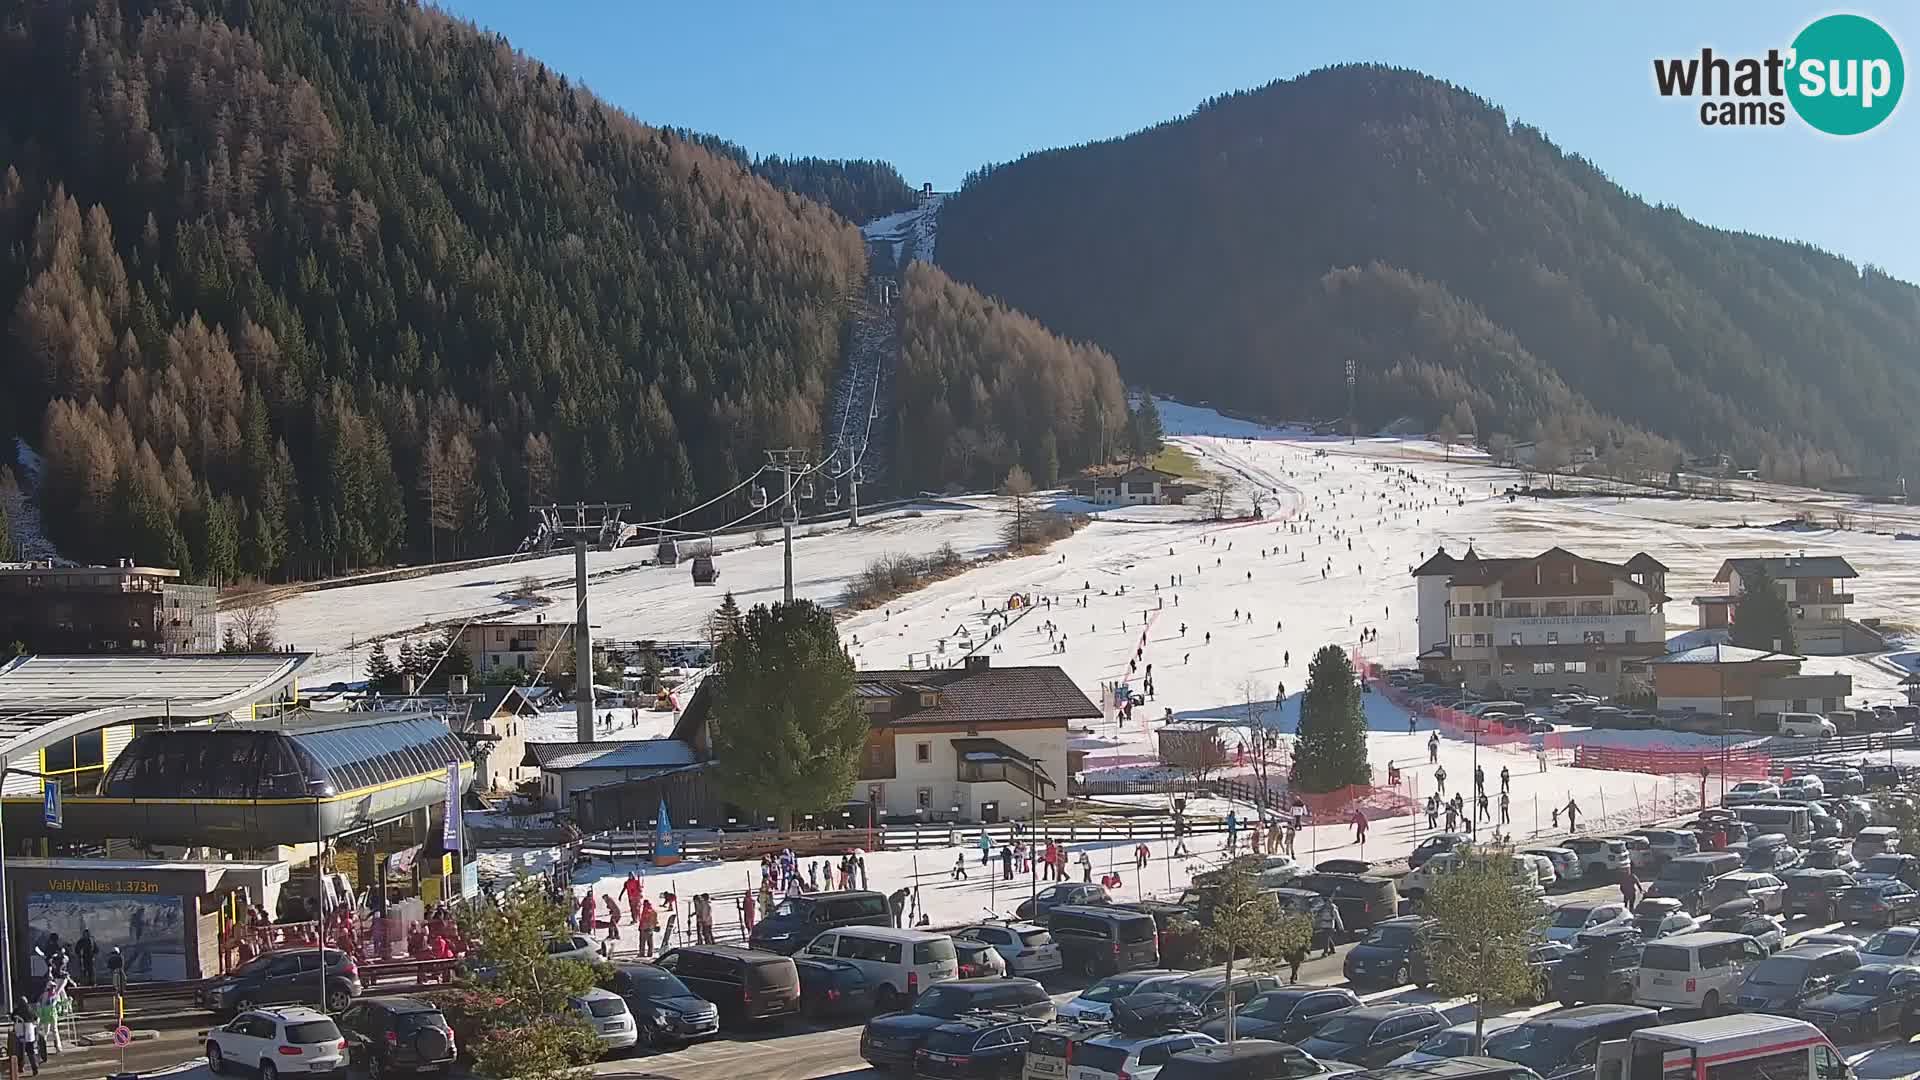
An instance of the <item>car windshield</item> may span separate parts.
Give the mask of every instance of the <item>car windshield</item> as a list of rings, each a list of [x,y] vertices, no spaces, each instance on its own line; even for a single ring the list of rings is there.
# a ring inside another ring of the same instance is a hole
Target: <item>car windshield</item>
[[[912,1011],[920,1014],[953,1018],[975,1005],[975,995],[959,988],[936,984],[925,991],[913,1002]]]
[[[1039,947],[1054,943],[1049,930],[1041,929],[1020,931],[1018,935],[1023,945],[1027,947]]]
[[[341,1036],[338,1028],[331,1019],[318,1019],[288,1024],[286,1029],[288,1042],[292,1044],[308,1045],[338,1041]]]
[[[1187,1003],[1195,1005],[1203,1004],[1210,995],[1221,990],[1224,984],[1210,981],[1201,981],[1197,982],[1183,980],[1170,987],[1169,991]]]
[[[1836,987],[1834,992],[1841,994],[1869,996],[1877,996],[1886,990],[1892,976],[1892,971],[1856,971]]]
[[[1567,1058],[1573,1042],[1548,1026],[1523,1025],[1494,1035],[1485,1040],[1486,1055],[1528,1066],[1543,1075]]]
[[[618,998],[596,998],[583,1002],[588,1012],[596,1018],[606,1018],[622,1015],[627,1011],[624,1001]]]
[[[1904,957],[1913,951],[1916,940],[1920,938],[1920,931],[1905,929],[1897,929],[1882,932],[1873,936],[1860,951],[1864,955],[1868,954],[1885,956]]]
[[[653,998],[682,997],[694,995],[673,973],[657,968],[623,970],[621,988],[628,994]]]
[[[1560,928],[1575,928],[1584,927],[1592,912],[1592,908],[1569,906],[1560,908],[1556,914],[1553,925]]]
[[[810,903],[796,901],[795,899],[790,898],[777,904],[771,914],[778,917],[792,917],[802,913],[811,908]]]
[[[1748,976],[1748,982],[1765,985],[1801,986],[1810,973],[1812,966],[1810,960],[1796,957],[1774,957],[1762,962]]]
[[[1109,1003],[1127,997],[1144,980],[1144,976],[1116,976],[1104,980],[1086,989],[1080,996],[1082,1000],[1098,1003]]]
[[[1861,867],[1861,874],[1884,874],[1890,876],[1898,876],[1904,865],[1902,858],[1897,855],[1878,855],[1867,860]]]
[[[1666,916],[1656,915],[1636,917],[1633,924],[1643,937],[1651,937],[1658,936],[1661,932]]]
[[[1314,1038],[1335,1042],[1354,1044],[1362,1043],[1370,1036],[1379,1022],[1377,1018],[1365,1017],[1344,1017],[1334,1019],[1314,1032]]]
[[[1448,1058],[1466,1056],[1471,1050],[1474,1034],[1470,1031],[1459,1031],[1448,1029],[1434,1034],[1417,1045],[1417,1052],[1431,1056]]]
[[[1381,926],[1375,928],[1365,940],[1363,944],[1403,949],[1412,947],[1415,941],[1415,935],[1412,928],[1404,926]]]

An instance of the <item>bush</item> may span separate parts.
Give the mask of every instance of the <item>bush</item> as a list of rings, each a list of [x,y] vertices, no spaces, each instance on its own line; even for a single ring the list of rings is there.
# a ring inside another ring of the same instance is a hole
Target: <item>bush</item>
[[[871,608],[929,583],[959,573],[967,565],[950,544],[943,544],[937,551],[923,556],[891,554],[874,558],[845,588],[844,603],[855,610]]]

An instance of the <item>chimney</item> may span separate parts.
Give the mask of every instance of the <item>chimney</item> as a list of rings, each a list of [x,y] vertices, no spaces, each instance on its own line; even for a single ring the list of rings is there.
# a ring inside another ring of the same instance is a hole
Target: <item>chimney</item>
[[[966,657],[965,662],[965,670],[970,672],[986,670],[990,668],[990,658],[986,655],[977,654]]]
[[[535,619],[536,624],[543,623],[544,619],[543,614],[536,614]]]
[[[469,680],[467,675],[455,675],[449,677],[449,693],[457,695],[463,695],[469,693]]]

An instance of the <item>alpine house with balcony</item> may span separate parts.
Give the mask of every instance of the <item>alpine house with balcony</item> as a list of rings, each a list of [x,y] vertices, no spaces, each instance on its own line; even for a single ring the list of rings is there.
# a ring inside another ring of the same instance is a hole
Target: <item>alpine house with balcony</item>
[[[1417,584],[1416,620],[1422,649],[1420,665],[1430,679],[1481,691],[1495,684],[1504,692],[1581,690],[1602,695],[1616,692],[1622,675],[1644,677],[1646,661],[1665,652],[1665,566],[1643,552],[1620,564],[1585,558],[1556,546],[1532,558],[1482,558],[1471,548],[1458,559],[1441,550],[1413,571]]]

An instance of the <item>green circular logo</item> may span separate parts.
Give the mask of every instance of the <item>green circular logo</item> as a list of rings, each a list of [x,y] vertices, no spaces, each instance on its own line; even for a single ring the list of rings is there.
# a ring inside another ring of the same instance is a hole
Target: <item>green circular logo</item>
[[[1874,21],[1854,14],[1835,14],[1817,20],[1805,27],[1793,41],[1793,60],[1787,88],[1789,100],[1800,117],[1813,128],[1832,135],[1849,136],[1872,130],[1892,113],[1900,98],[1904,83],[1904,67],[1899,49],[1891,35]]]

